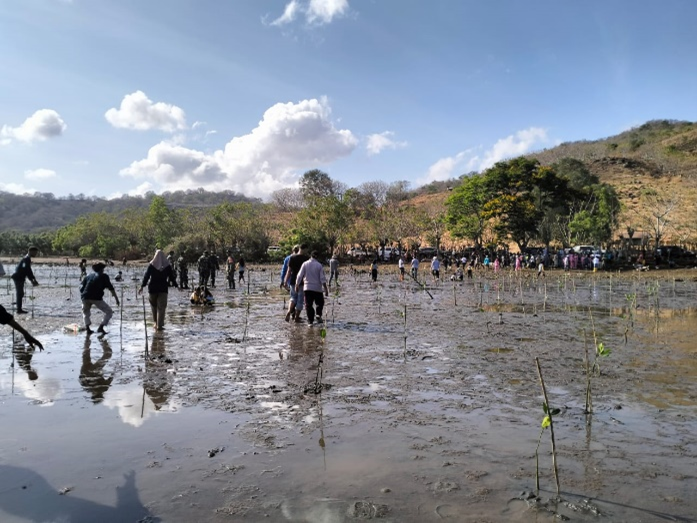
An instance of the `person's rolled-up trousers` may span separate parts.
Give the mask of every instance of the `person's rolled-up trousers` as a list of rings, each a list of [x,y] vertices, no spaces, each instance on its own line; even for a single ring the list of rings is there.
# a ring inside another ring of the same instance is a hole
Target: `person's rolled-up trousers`
[[[165,313],[167,305],[168,293],[158,293],[152,294],[149,294],[149,301],[155,326],[159,329],[164,327],[165,319]]]

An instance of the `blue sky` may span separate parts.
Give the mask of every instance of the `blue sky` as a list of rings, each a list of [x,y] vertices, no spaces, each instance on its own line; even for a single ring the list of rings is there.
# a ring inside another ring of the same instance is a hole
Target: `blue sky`
[[[607,137],[652,119],[697,120],[697,0],[532,1],[495,0],[0,0],[0,191],[108,196],[203,187],[210,190],[228,189],[266,199],[274,190],[295,185],[304,171],[319,167],[352,188],[366,181],[408,181],[414,186],[486,168],[496,161],[567,141]]]

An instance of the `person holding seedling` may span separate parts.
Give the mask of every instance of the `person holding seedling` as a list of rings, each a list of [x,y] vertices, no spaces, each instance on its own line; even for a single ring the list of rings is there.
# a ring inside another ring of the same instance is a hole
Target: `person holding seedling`
[[[38,284],[31,267],[31,258],[36,256],[38,253],[38,248],[32,245],[28,250],[28,252],[20,261],[11,277],[14,282],[16,290],[16,300],[17,314],[26,314],[29,312],[22,308],[22,305],[24,294],[25,283],[28,278],[34,287],[38,285]]]

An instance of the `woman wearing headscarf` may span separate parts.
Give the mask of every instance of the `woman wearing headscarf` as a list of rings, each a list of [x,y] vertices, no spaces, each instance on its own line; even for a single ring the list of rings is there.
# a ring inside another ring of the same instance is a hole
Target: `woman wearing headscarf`
[[[158,248],[145,273],[139,293],[141,294],[144,287],[148,286],[149,299],[156,331],[164,329],[165,314],[167,303],[169,283],[172,273],[172,267],[165,254]]]

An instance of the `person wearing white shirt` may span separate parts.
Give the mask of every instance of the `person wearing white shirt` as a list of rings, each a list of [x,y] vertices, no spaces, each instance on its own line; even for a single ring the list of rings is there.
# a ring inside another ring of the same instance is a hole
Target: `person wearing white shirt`
[[[324,297],[329,295],[326,279],[323,266],[317,259],[318,255],[317,251],[313,251],[309,260],[303,263],[297,276],[295,286],[297,293],[302,285],[308,321],[308,325],[313,325],[315,317],[319,323],[322,323],[322,315],[324,304]]]

